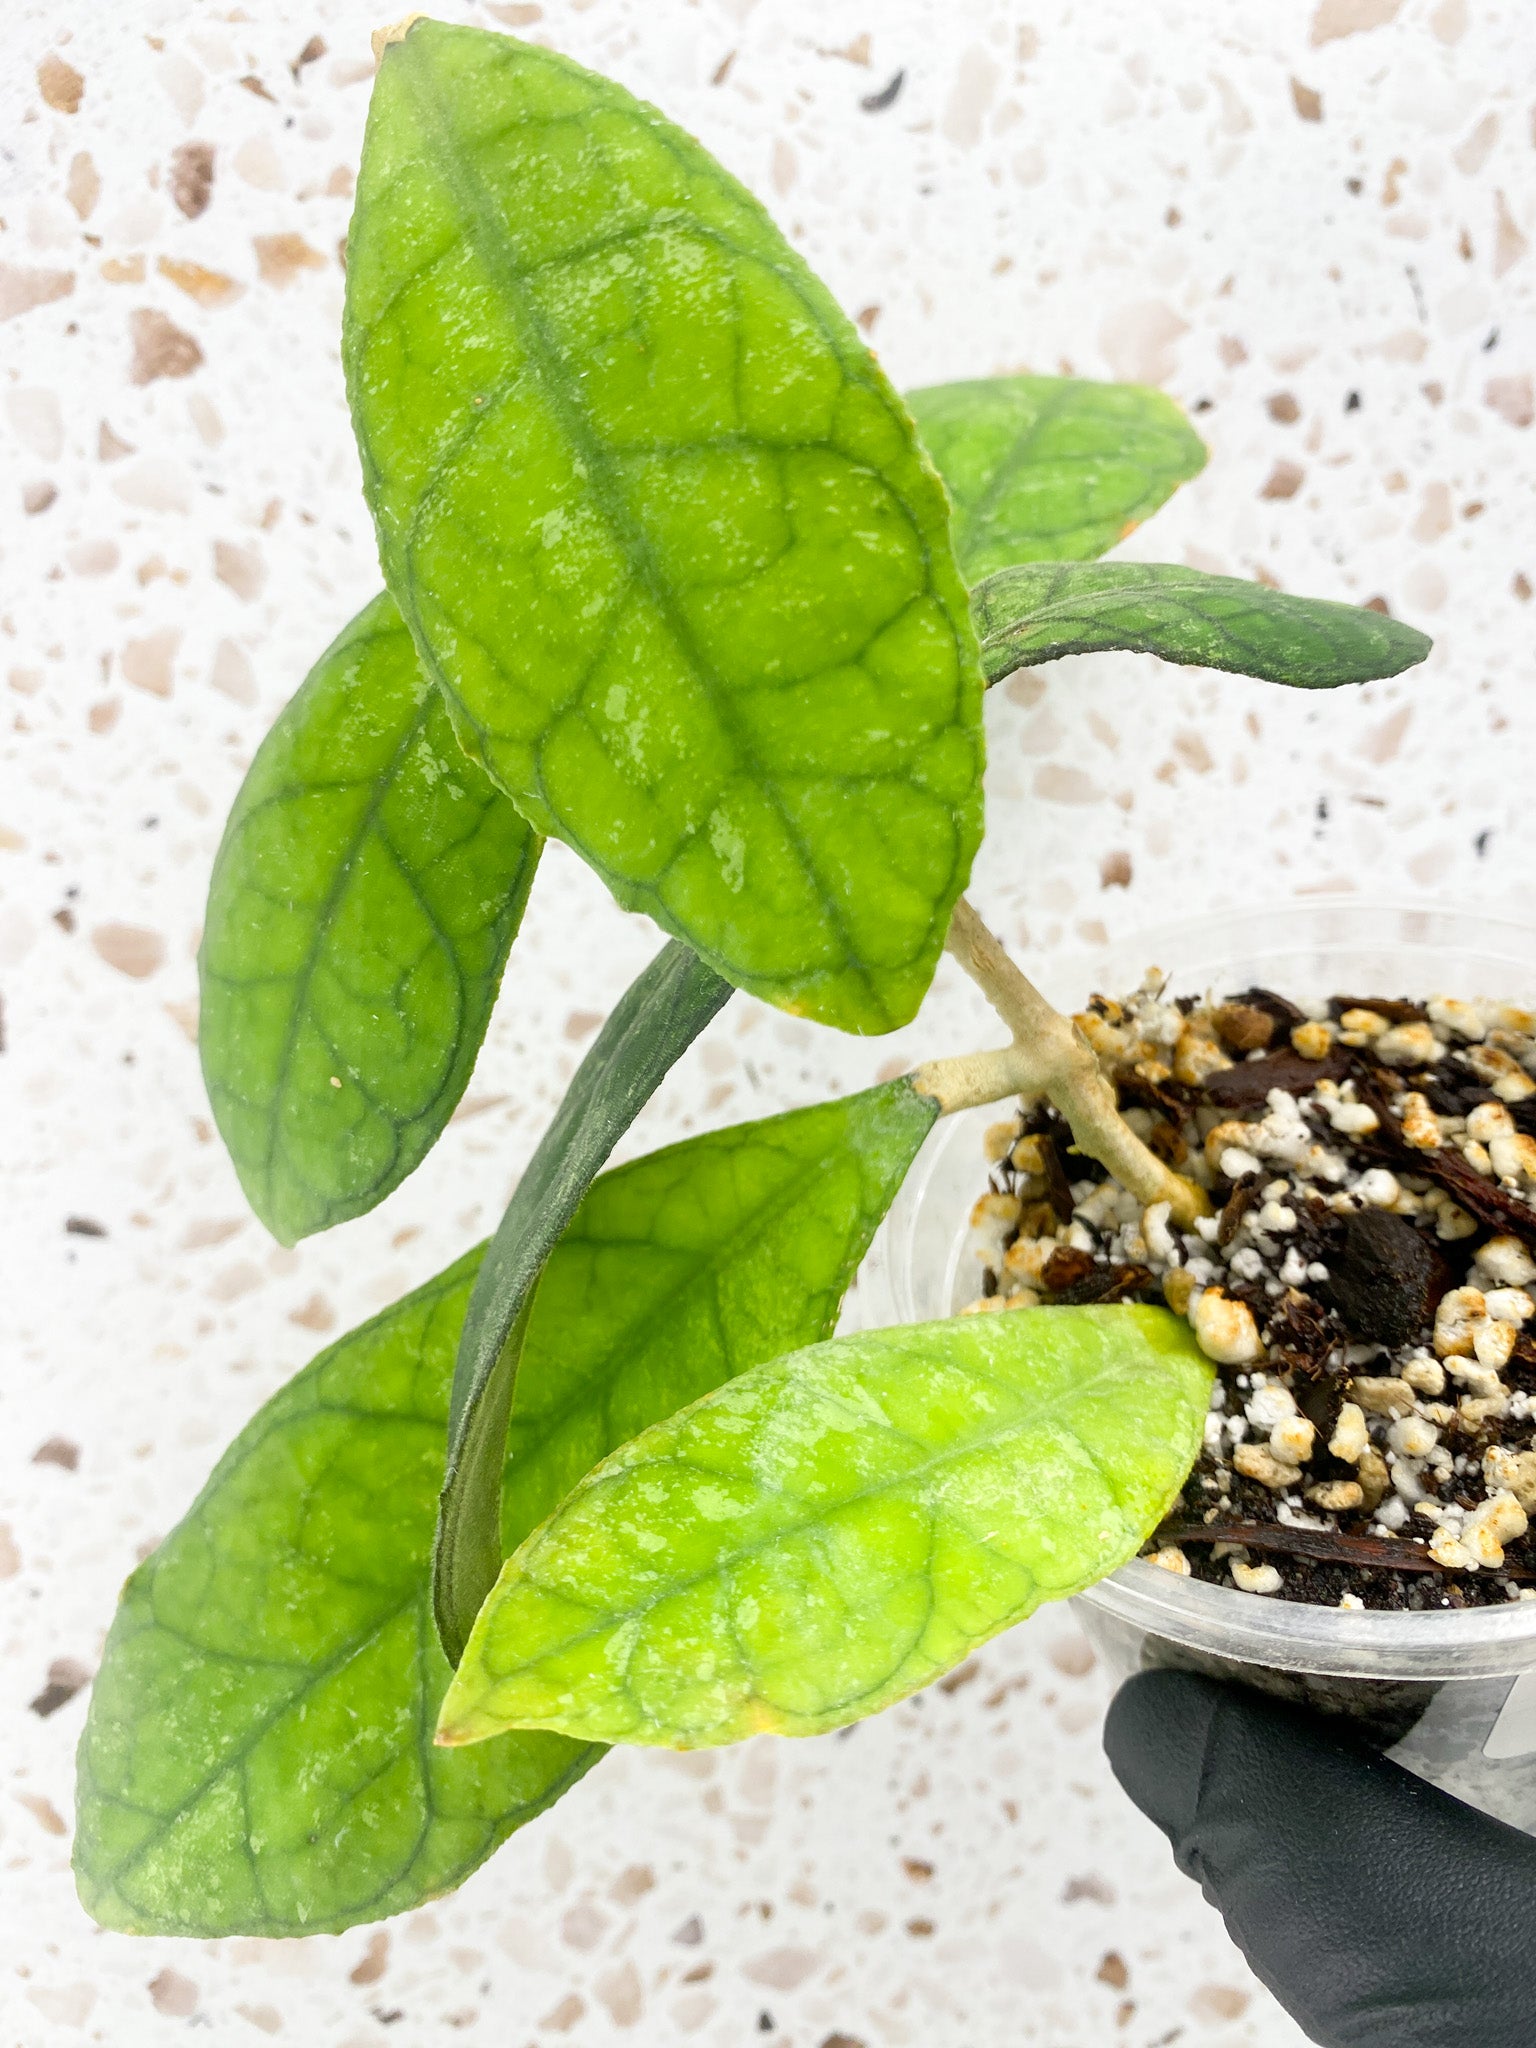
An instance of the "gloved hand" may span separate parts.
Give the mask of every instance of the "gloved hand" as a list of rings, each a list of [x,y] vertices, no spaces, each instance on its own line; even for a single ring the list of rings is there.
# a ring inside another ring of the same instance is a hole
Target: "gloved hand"
[[[1115,1775],[1134,1802],[1169,1836],[1179,1868],[1199,1881],[1254,1971],[1321,2048],[1534,2048],[1536,2034],[1536,1841],[1426,1784],[1327,1721],[1238,1687],[1181,1671],[1156,1669],[1129,1680],[1111,1705],[1103,1740]]]

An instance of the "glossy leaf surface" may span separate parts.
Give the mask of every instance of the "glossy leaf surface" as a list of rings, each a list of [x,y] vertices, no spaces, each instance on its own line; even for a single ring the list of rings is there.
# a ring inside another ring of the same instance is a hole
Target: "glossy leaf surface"
[[[949,488],[953,504],[953,540],[965,579],[971,584],[1007,565],[1022,561],[1090,559],[1116,544],[1203,467],[1207,451],[1178,406],[1152,387],[1022,375],[937,385],[910,392],[907,399],[923,441]]]
[[[231,1448],[192,1511],[128,1584],[94,1691],[81,1758],[76,1864],[83,1899],[104,1924],[139,1932],[280,1934],[336,1929],[409,1907],[461,1881],[508,1833],[577,1778],[598,1752],[551,1735],[517,1735],[461,1756],[429,1745],[449,1673],[431,1628],[428,1553],[444,1451],[449,1372],[480,1251],[321,1356],[263,1409]],[[933,1106],[902,1080],[848,1099],[702,1136],[620,1168],[596,1181],[546,1267],[528,1327],[504,1502],[506,1543],[515,1548],[588,1464],[737,1370],[826,1334],[848,1281],[932,1120]]]
[[[682,1053],[733,992],[680,941],[663,948],[616,1004],[580,1066],[516,1189],[485,1255],[469,1304],[451,1390],[447,1463],[433,1556],[434,1606],[441,1646],[456,1664],[473,1620],[501,1567],[500,1506],[508,1420],[529,1304],[544,1263],[612,1149]]]
[[[427,681],[394,604],[381,593],[326,650],[262,744],[235,802],[214,867],[201,955],[200,1049],[211,1105],[249,1200],[262,1221],[283,1244],[369,1210],[409,1174],[442,1132],[469,1079],[533,877],[541,841],[458,743],[440,696]]]
[[[1297,687],[1330,688],[1394,675],[1426,658],[1432,644],[1425,634],[1373,610],[1294,596],[1258,584],[1178,566],[1119,563],[1068,567],[1015,566],[988,578],[972,596],[989,681],[1022,666],[1073,654],[1119,649],[1155,654],[1168,662],[1224,670]]]
[[[914,1691],[1043,1602],[1077,1592],[1132,1556],[1177,1491],[1199,1446],[1212,1375],[1186,1324],[1162,1309],[1120,1306],[1019,1311],[888,1330],[834,1341],[764,1364],[636,1438],[594,1470],[507,1563],[443,1705],[439,1740],[471,1744],[509,1727],[545,1726],[587,1738],[688,1748],[730,1742],[763,1731],[808,1735],[858,1719]]]
[[[853,327],[754,200],[692,139],[624,91],[554,53],[483,32],[423,21],[385,51],[372,103],[349,239],[344,364],[385,577],[466,739],[536,827],[581,851],[626,906],[647,911],[733,983],[845,1030],[885,1031],[909,1019],[925,991],[980,834],[981,679],[943,491],[900,403]]]
[[[137,1933],[286,1935],[334,1930],[406,1909],[459,1882],[507,1836],[579,1777],[600,1752],[554,1735],[518,1735],[458,1759],[431,1745],[433,1719],[450,1675],[431,1624],[429,1558],[453,1356],[478,1257],[476,1252],[319,1356],[257,1414],[224,1456],[189,1514],[127,1583],[96,1682],[80,1751],[75,1868],[83,1903],[103,1925]]]
[[[854,1096],[704,1135],[609,1172],[595,1183],[545,1271],[521,1361],[511,1425],[504,1512],[504,1540],[511,1551],[597,1461],[631,1437],[753,1365],[831,1334],[845,1289],[935,1117],[936,1105],[901,1078]]]

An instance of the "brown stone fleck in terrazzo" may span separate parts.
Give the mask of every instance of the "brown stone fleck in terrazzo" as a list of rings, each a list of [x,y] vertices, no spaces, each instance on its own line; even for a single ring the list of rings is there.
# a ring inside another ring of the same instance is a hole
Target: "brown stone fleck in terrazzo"
[[[88,1667],[71,1658],[59,1658],[50,1663],[46,1685],[28,1703],[29,1711],[41,1718],[48,1718],[75,1697],[90,1681],[92,1675]]]
[[[599,1944],[609,1925],[608,1919],[592,1900],[583,1898],[568,1910],[561,1920],[561,1938],[568,1945],[581,1950],[591,1950]]]
[[[1248,1993],[1234,1987],[1216,1984],[1199,1986],[1188,2001],[1188,2009],[1194,2017],[1211,2024],[1222,2024],[1240,2018],[1247,2009],[1251,2001]]]
[[[78,218],[83,221],[91,216],[101,192],[101,179],[88,152],[79,152],[72,159],[65,187],[65,196]]]
[[[1118,1951],[1108,1950],[1102,1957],[1095,1974],[1097,1980],[1116,1990],[1125,1990],[1129,1980],[1128,1966]]]
[[[349,1980],[356,1985],[367,1985],[377,1982],[383,1975],[387,1965],[389,1946],[389,1934],[380,1930],[370,1937],[363,1958],[349,1973]]]
[[[1310,30],[1310,42],[1316,47],[1333,40],[1368,31],[1391,23],[1401,10],[1403,0],[1319,0]]]
[[[1057,1671],[1066,1676],[1083,1677],[1092,1672],[1097,1662],[1095,1652],[1085,1637],[1073,1635],[1061,1638],[1052,1644],[1048,1652],[1049,1661]]]
[[[217,580],[222,583],[244,602],[251,602],[258,596],[266,580],[266,567],[259,549],[224,540],[216,540],[213,545],[214,572]]]
[[[1318,122],[1322,121],[1322,99],[1319,93],[1292,76],[1290,83],[1293,102],[1298,115],[1303,121]]]
[[[90,935],[90,943],[101,959],[119,972],[135,979],[148,978],[163,964],[166,950],[164,938],[154,930],[124,923],[111,922],[95,928]]]
[[[303,270],[325,268],[326,258],[295,232],[253,237],[259,274],[263,282],[283,289]]]
[[[176,628],[160,628],[138,639],[131,639],[125,643],[121,660],[122,674],[129,684],[152,695],[167,698],[172,694],[174,661],[182,636]]]
[[[215,307],[229,303],[243,294],[245,286],[235,279],[194,262],[175,260],[161,255],[155,268],[162,275],[202,307]]]
[[[1274,466],[1259,493],[1262,500],[1287,500],[1295,496],[1304,482],[1305,472],[1301,466],[1288,460],[1279,460]]]
[[[78,1468],[80,1457],[80,1447],[64,1437],[50,1437],[34,1453],[31,1461],[35,1464],[52,1464],[64,1470],[72,1472]]]
[[[938,1690],[950,1696],[977,1678],[982,1670],[981,1659],[972,1656],[938,1681]]]
[[[603,1971],[595,1980],[593,1987],[596,1997],[605,2007],[618,2027],[634,2026],[640,2018],[643,2006],[643,1992],[640,1977],[633,1962],[626,1959]]]
[[[75,285],[74,272],[36,269],[0,264],[0,320],[7,320],[73,293]]]
[[[61,1837],[67,1833],[66,1823],[51,1802],[43,1795],[17,1791],[14,1796],[19,1804],[31,1813],[48,1834]]]
[[[255,704],[257,688],[253,667],[247,655],[232,641],[224,638],[217,646],[208,679],[211,686],[233,701],[243,705]]]
[[[556,2004],[539,2022],[540,2026],[553,2031],[566,2031],[573,2027],[586,2011],[585,2001],[577,1993],[570,1993]]]
[[[1484,403],[1508,424],[1519,429],[1528,428],[1536,417],[1536,388],[1529,373],[1490,379],[1485,388]]]
[[[650,1865],[635,1864],[626,1867],[610,1887],[609,1896],[617,1903],[630,1906],[656,1886],[656,1876]]]
[[[771,1950],[742,1964],[742,1973],[753,1981],[775,1989],[793,1991],[806,1981],[820,1965],[821,1958],[813,1951],[799,1946],[788,1946]]]
[[[1129,887],[1133,874],[1133,865],[1130,853],[1124,850],[1114,850],[1104,855],[1100,864],[1100,888]]]
[[[179,1241],[179,1248],[186,1250],[206,1248],[224,1243],[244,1228],[245,1218],[197,1218],[188,1224]]]
[[[179,328],[164,314],[156,309],[139,308],[129,315],[133,351],[130,379],[136,385],[145,385],[162,377],[179,378],[192,374],[204,361],[203,351],[194,337]]]
[[[44,101],[56,111],[68,114],[77,113],[84,91],[83,76],[55,52],[49,52],[37,67],[37,84]]]
[[[23,486],[22,499],[24,513],[30,516],[37,516],[51,508],[58,498],[58,487],[50,481],[40,481]]]
[[[215,152],[211,143],[192,141],[178,147],[171,155],[168,187],[172,200],[185,217],[192,219],[201,215],[209,203],[214,178]]]
[[[335,1311],[323,1295],[315,1292],[301,1307],[290,1312],[287,1320],[297,1325],[322,1334],[334,1328],[336,1321]]]
[[[156,2010],[165,2016],[187,2018],[195,2011],[198,2001],[198,1988],[192,1981],[169,1967],[163,1969],[150,1981],[148,1988],[151,2000]]]

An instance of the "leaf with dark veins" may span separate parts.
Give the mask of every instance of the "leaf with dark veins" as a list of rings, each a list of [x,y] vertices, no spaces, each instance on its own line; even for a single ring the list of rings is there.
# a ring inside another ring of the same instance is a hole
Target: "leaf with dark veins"
[[[253,1209],[283,1244],[370,1210],[413,1170],[444,1129],[474,1066],[542,845],[516,810],[458,744],[444,705],[425,677],[394,603],[382,592],[326,650],[263,742],[235,801],[214,867],[200,957],[200,1051],[212,1110]]]
[[[187,1516],[129,1581],[102,1660],[80,1753],[76,1871],[84,1904],[104,1925],[132,1932],[207,1936],[328,1932],[413,1907],[462,1881],[506,1836],[573,1784],[601,1751],[551,1735],[516,1735],[463,1755],[430,1746],[449,1675],[432,1627],[429,1554],[444,1458],[449,1379],[480,1249],[441,1276],[327,1350],[261,1409],[226,1454]],[[615,1170],[596,1181],[546,1267],[530,1319],[512,1431],[504,1510],[507,1546],[518,1545],[589,1462],[733,1373],[828,1334],[849,1281],[936,1112],[904,1079],[843,1100],[698,1137]]]
[[[231,1446],[186,1517],[128,1582],[108,1640],[80,1747],[75,1869],[83,1904],[102,1925],[133,1933],[290,1935],[332,1931],[407,1909],[459,1882],[505,1838],[581,1776],[601,1751],[554,1736],[520,1737],[483,1749],[461,1770],[430,1745],[433,1720],[450,1675],[431,1622],[429,1553],[444,1452],[448,1383],[479,1250],[320,1355],[262,1408]]]
[[[1045,1601],[1074,1595],[1133,1555],[1176,1495],[1200,1445],[1213,1372],[1184,1322],[1161,1307],[1038,1308],[878,1331],[823,1343],[756,1367],[635,1438],[591,1471],[511,1558],[485,1607],[442,1707],[439,1741],[472,1745],[512,1728],[550,1727],[581,1738],[688,1748],[732,1742],[760,1732],[807,1735],[850,1723],[914,1692]]]
[[[988,681],[995,681],[1019,667],[1076,654],[1120,649],[1153,654],[1171,663],[1222,670],[1301,688],[1332,688],[1392,676],[1424,660],[1433,644],[1422,632],[1371,609],[1289,595],[1263,585],[1174,565],[1108,563],[1070,566],[1016,565],[989,576],[972,595]]]
[[[968,584],[1010,564],[1025,561],[1092,559],[1117,543],[1205,465],[1206,449],[1179,408],[1159,391],[1143,386],[1019,374],[922,388],[906,395],[921,436],[953,499],[953,542]]]
[[[936,1103],[903,1078],[846,1098],[701,1136],[607,1173],[593,1185],[541,1282],[519,1370],[509,1440],[503,1534],[508,1551],[551,1512],[594,1463],[649,1423],[672,1413],[753,1363],[831,1334],[848,1283],[936,1116]]]
[[[466,740],[536,828],[571,843],[626,907],[646,911],[729,980],[786,1008],[853,1031],[884,1032],[910,1019],[925,992],[981,832],[981,681],[943,493],[902,404],[850,322],[751,196],[694,140],[626,92],[553,52],[481,31],[421,20],[385,49],[370,111],[348,248],[343,362],[385,577]]]

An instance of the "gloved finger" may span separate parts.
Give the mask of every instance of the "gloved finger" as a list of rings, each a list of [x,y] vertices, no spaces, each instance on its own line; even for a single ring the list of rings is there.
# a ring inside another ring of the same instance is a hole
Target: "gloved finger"
[[[1536,2041],[1536,1981],[1531,1966],[1536,1914],[1536,1841],[1424,1783],[1327,1721],[1241,1688],[1182,1671],[1157,1669],[1131,1679],[1112,1702],[1103,1739],[1115,1775],[1130,1797],[1169,1836],[1179,1868],[1198,1880],[1257,1975],[1321,2048],[1531,2048]]]

